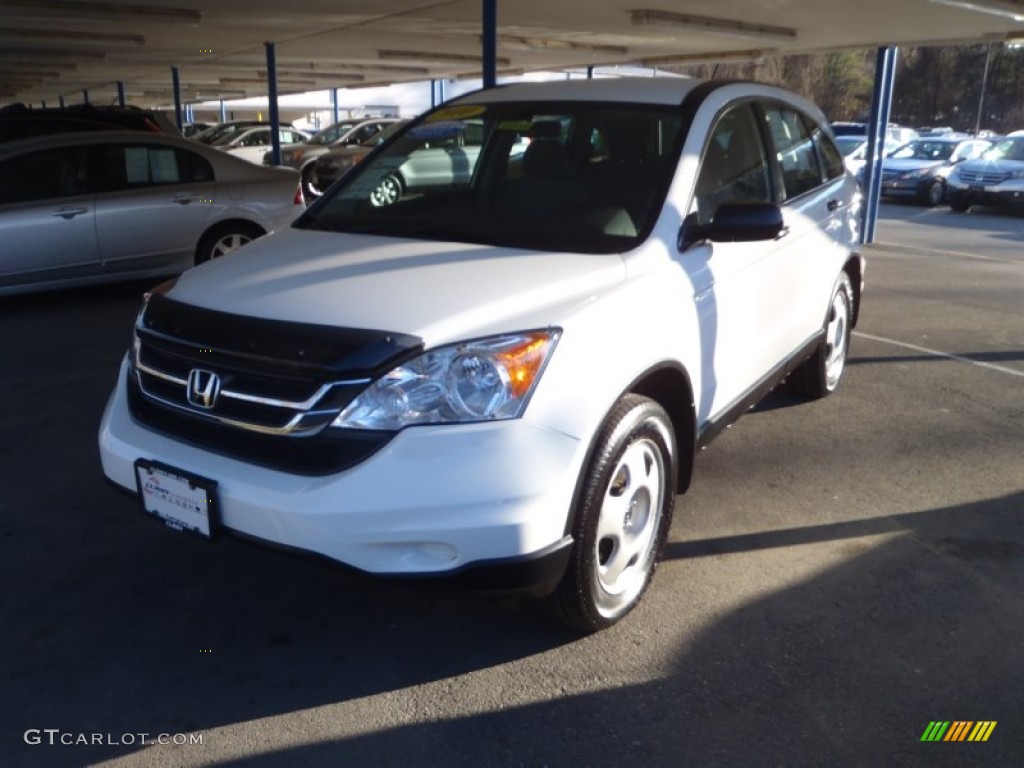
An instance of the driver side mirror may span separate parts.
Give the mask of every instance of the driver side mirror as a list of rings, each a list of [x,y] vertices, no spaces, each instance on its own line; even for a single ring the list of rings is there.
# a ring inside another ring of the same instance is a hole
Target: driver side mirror
[[[785,228],[781,209],[776,204],[760,202],[756,203],[723,203],[717,207],[710,223],[704,225],[698,224],[695,213],[687,216],[680,228],[677,243],[678,249],[682,252],[700,241],[723,242],[749,242],[775,239],[784,234]]]

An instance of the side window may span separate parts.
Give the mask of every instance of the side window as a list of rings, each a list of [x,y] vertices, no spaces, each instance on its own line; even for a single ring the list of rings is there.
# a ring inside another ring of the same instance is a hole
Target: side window
[[[720,116],[713,129],[705,149],[697,179],[694,200],[698,223],[704,225],[710,223],[718,206],[723,203],[771,202],[771,188],[769,182],[769,167],[756,116],[751,103],[731,107]]]
[[[831,180],[843,176],[846,170],[841,153],[833,141],[823,130],[820,126],[816,126],[813,133],[813,140],[825,171],[826,179]]]
[[[822,177],[811,138],[799,113],[789,108],[781,106],[766,106],[765,116],[783,175],[786,199],[794,198],[821,185]]]
[[[246,136],[239,142],[239,146],[244,146],[248,147],[253,146],[264,146],[269,144],[269,131],[256,131]]]
[[[0,204],[7,204],[75,196],[92,192],[89,175],[89,161],[90,151],[88,147],[66,147],[35,152],[7,159],[0,164]]]
[[[173,184],[210,181],[214,179],[213,168],[206,159],[195,153],[169,146],[123,145],[110,144],[102,146],[103,190],[107,191]]]

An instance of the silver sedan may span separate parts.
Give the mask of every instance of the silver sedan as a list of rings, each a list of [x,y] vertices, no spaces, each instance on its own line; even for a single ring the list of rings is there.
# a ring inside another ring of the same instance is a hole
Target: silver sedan
[[[79,134],[59,134],[0,144],[0,295],[172,274],[238,248],[263,234],[286,225],[303,210],[298,173],[286,168],[266,168],[182,138],[136,132],[94,132]]]

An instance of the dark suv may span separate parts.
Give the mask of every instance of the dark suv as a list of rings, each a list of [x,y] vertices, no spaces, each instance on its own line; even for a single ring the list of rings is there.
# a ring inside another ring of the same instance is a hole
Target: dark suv
[[[163,112],[132,107],[77,105],[61,108],[30,109],[20,103],[0,110],[0,141],[9,141],[47,134],[99,130],[136,130],[181,136],[180,132],[172,120]]]

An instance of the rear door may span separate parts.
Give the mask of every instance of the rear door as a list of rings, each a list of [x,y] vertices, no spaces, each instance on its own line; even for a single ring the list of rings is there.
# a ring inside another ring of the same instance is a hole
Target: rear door
[[[95,226],[94,176],[89,146],[53,147],[0,161],[0,288],[39,281],[67,279],[95,274],[100,271]]]
[[[785,260],[779,264],[779,279],[773,287],[784,299],[784,311],[774,320],[779,326],[779,345],[786,354],[794,352],[820,330],[845,253],[844,242],[848,243],[855,233],[848,231],[850,197],[841,157],[831,140],[810,118],[790,105],[778,103],[762,104],[764,120],[773,148],[778,196],[788,233],[782,241],[785,247]]]
[[[100,255],[106,272],[191,265],[196,245],[213,207],[215,184],[213,168],[201,155],[179,147],[143,141],[102,145],[104,189],[96,198],[96,228]]]

